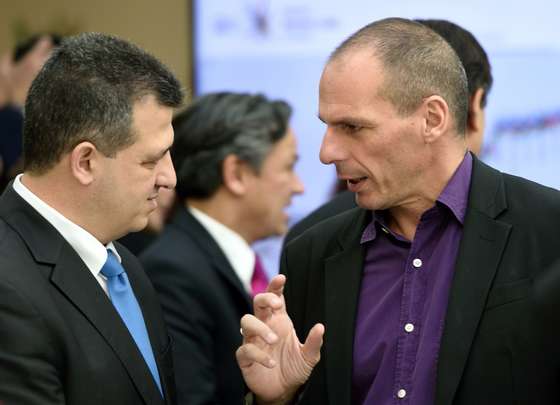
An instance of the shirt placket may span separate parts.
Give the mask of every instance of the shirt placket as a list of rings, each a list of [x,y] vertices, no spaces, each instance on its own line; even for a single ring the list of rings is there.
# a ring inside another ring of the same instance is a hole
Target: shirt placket
[[[397,340],[397,348],[394,391],[394,404],[409,404],[414,388],[412,378],[416,363],[420,332],[422,326],[421,309],[425,300],[425,291],[426,287],[419,272],[423,271],[424,263],[422,251],[422,243],[426,231],[424,222],[420,222],[414,239],[410,247],[405,266],[399,325],[399,332]]]

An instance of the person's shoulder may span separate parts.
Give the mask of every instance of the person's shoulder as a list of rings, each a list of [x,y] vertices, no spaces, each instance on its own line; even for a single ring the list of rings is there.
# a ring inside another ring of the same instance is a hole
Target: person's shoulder
[[[558,190],[521,177],[505,173],[501,173],[504,179],[505,190],[508,197],[508,207],[512,209],[524,209],[537,210],[535,213],[539,212],[544,213],[549,211],[556,212],[560,215],[560,191]]]
[[[291,249],[295,247],[306,249],[311,245],[316,245],[329,246],[337,239],[343,239],[359,234],[366,224],[367,220],[368,211],[359,207],[356,207],[346,210],[335,215],[324,219],[314,224],[286,244],[285,249]]]
[[[0,217],[0,273],[8,272],[10,267],[18,266],[23,267],[29,267],[29,263],[35,262],[28,248],[22,238],[4,219]]]
[[[211,259],[200,245],[205,241],[195,240],[195,235],[193,235],[183,228],[171,223],[166,226],[162,232],[157,238],[139,257],[144,268],[152,280],[170,277],[177,277],[183,280],[198,280],[207,278],[211,265]]]
[[[285,243],[289,242],[316,224],[343,212],[356,207],[354,194],[349,191],[344,191],[336,196],[331,200],[316,209],[294,225],[292,227],[286,236]]]
[[[477,160],[473,169],[473,181],[471,184],[471,194],[474,192],[474,197],[479,203],[484,200],[485,204],[494,203],[499,203],[499,205],[504,205],[506,215],[518,214],[537,213],[545,215],[560,215],[560,192],[556,189],[543,185],[522,177],[500,171]],[[473,199],[471,195],[471,202]]]

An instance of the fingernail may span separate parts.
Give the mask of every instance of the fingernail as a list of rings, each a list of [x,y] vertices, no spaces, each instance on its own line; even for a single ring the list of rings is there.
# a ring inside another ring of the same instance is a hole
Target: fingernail
[[[271,344],[277,341],[277,335],[271,332],[272,333],[267,334],[266,338],[267,342],[267,343]]]
[[[273,359],[269,359],[268,363],[269,367],[274,367],[276,365],[276,361]]]

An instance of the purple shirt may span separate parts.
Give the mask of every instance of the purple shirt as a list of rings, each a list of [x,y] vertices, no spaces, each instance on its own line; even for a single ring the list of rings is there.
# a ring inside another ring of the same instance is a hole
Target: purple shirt
[[[386,223],[384,211],[375,212],[373,221],[364,230],[361,241],[366,247],[363,275],[357,313],[353,355],[352,404],[382,405],[395,404],[433,405],[435,390],[437,363],[449,294],[459,247],[468,199],[472,167],[472,155],[467,154],[438,198],[436,204],[422,215],[412,242],[390,231]]]

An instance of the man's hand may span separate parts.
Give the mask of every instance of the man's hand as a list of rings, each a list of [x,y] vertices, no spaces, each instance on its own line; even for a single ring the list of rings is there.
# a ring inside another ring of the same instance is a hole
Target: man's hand
[[[241,330],[244,337],[242,346],[237,350],[236,356],[244,378],[249,388],[256,396],[258,404],[283,404],[289,402],[293,398],[299,387],[307,381],[314,367],[319,362],[324,330],[323,324],[316,324],[310,331],[304,344],[299,343],[293,324],[286,311],[283,290],[286,280],[285,276],[279,275],[272,279],[265,293],[259,294],[254,298],[254,309],[255,315],[245,315],[241,320]]]
[[[53,48],[53,44],[50,38],[46,36],[39,39],[33,47],[22,59],[17,62],[13,62],[11,54],[5,54],[0,59],[0,107],[8,103],[21,108],[24,106],[26,97],[32,82],[50,55]]]

